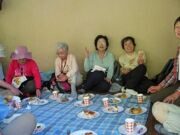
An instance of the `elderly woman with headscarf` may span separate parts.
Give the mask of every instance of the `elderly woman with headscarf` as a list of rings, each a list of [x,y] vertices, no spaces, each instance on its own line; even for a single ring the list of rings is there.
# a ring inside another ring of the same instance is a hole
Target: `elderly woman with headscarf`
[[[81,84],[82,80],[82,76],[79,71],[79,69],[75,56],[69,53],[69,49],[67,44],[65,43],[59,43],[61,42],[57,43],[57,49],[56,54],[57,52],[57,58],[55,60],[55,74],[57,85],[61,87],[64,91],[68,90],[68,84],[70,87],[71,91],[71,95],[74,99],[75,98],[77,97],[76,86],[80,84]]]
[[[40,90],[41,88],[41,80],[39,71],[38,67],[36,63],[32,58],[31,52],[28,52],[28,50],[26,46],[18,46],[15,51],[11,54],[11,58],[12,60],[9,65],[6,76],[6,81],[10,84],[14,85],[14,87],[19,88],[19,90],[23,93],[23,97],[22,98],[31,96],[35,95],[39,97],[41,94]]]

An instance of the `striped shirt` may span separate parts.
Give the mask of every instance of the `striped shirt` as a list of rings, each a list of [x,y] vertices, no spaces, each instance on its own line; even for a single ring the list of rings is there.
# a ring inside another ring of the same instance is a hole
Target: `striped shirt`
[[[178,66],[179,64],[178,63],[179,49],[180,47],[178,47],[177,50],[177,54],[175,60],[174,58],[174,62],[173,69],[171,71],[166,77],[159,85],[163,88],[165,88],[171,85],[171,84],[175,84],[178,80],[178,71],[179,67]],[[180,87],[178,87],[178,90],[180,90]]]

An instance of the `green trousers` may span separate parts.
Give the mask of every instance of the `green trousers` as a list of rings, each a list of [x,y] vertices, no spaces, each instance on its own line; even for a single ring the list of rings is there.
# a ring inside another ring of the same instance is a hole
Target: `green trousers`
[[[150,95],[151,102],[153,103],[157,101],[163,101],[166,97],[170,95],[176,91],[180,85],[180,82],[177,82],[177,83],[173,85],[166,88],[164,88],[159,91],[155,93]],[[180,106],[180,98],[176,100],[174,104],[178,106]]]

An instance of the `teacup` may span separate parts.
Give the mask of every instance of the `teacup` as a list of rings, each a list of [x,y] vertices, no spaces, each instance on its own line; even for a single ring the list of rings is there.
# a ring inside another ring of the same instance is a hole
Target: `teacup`
[[[22,105],[21,106],[21,101],[20,97],[16,96],[13,96],[12,100],[15,106],[13,106],[17,109],[20,109]]]
[[[135,126],[135,120],[131,118],[126,118],[125,121],[125,128],[127,133],[130,134],[134,132]]]
[[[83,101],[84,105],[88,106],[90,104],[90,100],[89,96],[85,96],[84,98],[83,96]]]
[[[103,100],[102,98],[103,104],[105,108],[109,107],[109,99],[107,98],[103,98]]]
[[[139,104],[143,103],[143,94],[137,94],[137,101]]]
[[[54,98],[58,98],[58,95],[59,91],[55,90],[52,92]]]
[[[18,110],[19,109],[22,107],[21,102],[17,101],[15,101],[15,106]]]

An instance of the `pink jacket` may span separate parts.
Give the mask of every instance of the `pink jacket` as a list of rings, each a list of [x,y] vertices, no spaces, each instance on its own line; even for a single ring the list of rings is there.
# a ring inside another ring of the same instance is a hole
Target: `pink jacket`
[[[27,59],[26,63],[22,65],[17,62],[19,61],[15,60],[14,61],[13,59],[9,65],[8,70],[6,76],[6,83],[7,81],[10,85],[12,82],[13,77],[22,76],[20,75],[25,75],[27,77],[33,77],[35,82],[36,88],[36,89],[40,89],[41,87],[41,80],[39,70],[37,65],[35,61],[31,59]]]

